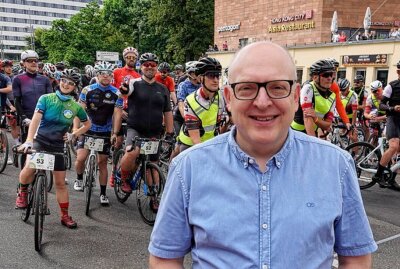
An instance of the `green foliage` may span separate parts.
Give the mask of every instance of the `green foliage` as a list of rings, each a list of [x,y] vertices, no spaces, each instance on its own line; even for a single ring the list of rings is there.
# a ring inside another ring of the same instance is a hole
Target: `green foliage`
[[[73,66],[82,67],[87,64],[91,64],[95,61],[96,51],[112,51],[121,53],[125,47],[132,46],[137,47],[140,53],[149,52],[155,53],[164,61],[179,63],[197,58],[205,51],[212,42],[213,32],[213,18],[214,0],[208,0],[157,0],[105,0],[101,9],[95,0],[90,3],[78,13],[71,17],[69,21],[63,20],[54,20],[52,26],[49,30],[35,29],[35,45],[40,57],[52,62],[67,61]]]

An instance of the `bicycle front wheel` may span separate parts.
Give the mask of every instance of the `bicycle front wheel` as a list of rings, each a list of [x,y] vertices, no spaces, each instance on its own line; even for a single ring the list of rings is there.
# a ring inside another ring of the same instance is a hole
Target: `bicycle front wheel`
[[[146,165],[146,173],[142,173],[141,177],[139,181],[138,186],[136,190],[137,200],[137,205],[141,216],[144,222],[149,225],[154,225],[158,209],[165,183],[165,177],[159,166],[157,164],[148,162]],[[149,187],[146,179],[148,173],[152,175],[153,182],[155,178],[158,177],[158,184],[152,184],[154,185]]]
[[[28,204],[26,208],[22,210],[21,215],[21,219],[25,222],[29,219],[30,213],[33,205],[34,195],[34,183],[32,182],[33,183],[28,186]]]
[[[47,208],[47,206],[45,202],[45,178],[42,174],[37,177],[36,185],[35,198],[35,213],[34,211],[35,217],[34,232],[35,250],[39,252],[41,251],[41,245],[43,233],[43,225]]]
[[[46,188],[47,192],[50,192],[52,188],[53,184],[53,172],[51,171],[46,171],[46,178],[47,176],[46,184]]]
[[[85,170],[84,186],[85,194],[85,200],[86,204],[85,213],[88,217],[89,215],[90,206],[92,190],[94,177],[96,166],[95,158],[94,156],[90,156],[87,164],[87,168]]]
[[[8,140],[6,133],[4,130],[0,130],[0,173],[2,173],[7,165],[9,151]]]
[[[375,147],[369,143],[363,142],[357,142],[347,146],[346,150],[350,153],[354,160],[360,189],[365,189],[370,187],[374,185],[376,181],[372,179],[378,168],[381,157],[381,153],[378,149],[374,151]]]

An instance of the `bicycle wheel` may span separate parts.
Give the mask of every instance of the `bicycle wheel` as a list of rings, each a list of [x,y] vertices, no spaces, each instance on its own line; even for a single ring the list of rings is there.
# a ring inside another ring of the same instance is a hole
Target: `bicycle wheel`
[[[6,133],[4,130],[0,130],[0,173],[2,173],[7,165],[9,151],[8,140]]]
[[[87,164],[87,168],[85,169],[84,182],[85,200],[86,204],[85,213],[88,217],[89,215],[90,204],[91,198],[93,184],[93,181],[96,167],[95,158],[94,156],[90,156],[88,161]]]
[[[124,153],[124,149],[119,149],[114,156],[114,190],[116,197],[119,202],[123,203],[129,198],[130,194],[128,193],[123,192],[121,188],[122,187],[122,183],[120,173],[120,163]]]
[[[65,157],[65,166],[67,170],[70,170],[72,165],[71,151],[69,146],[67,145],[66,144],[64,159]]]
[[[76,138],[75,141],[69,141],[67,145],[72,153],[75,157],[77,156],[76,147],[75,148],[76,144]]]
[[[155,186],[155,190],[150,190],[146,182],[146,173],[142,173],[142,175],[139,181],[138,186],[136,190],[137,200],[137,205],[141,216],[144,222],[149,225],[154,225],[155,220],[157,213],[152,207],[155,202],[159,204],[162,194],[164,187],[165,182],[165,178],[163,173],[158,165],[153,163],[148,162],[146,165],[147,167],[146,169],[151,172],[152,175],[158,174],[159,178],[159,184]]]
[[[365,189],[370,187],[374,185],[376,181],[372,179],[373,176],[376,172],[378,168],[379,162],[381,158],[381,154],[379,150],[374,151],[375,147],[368,143],[364,142],[357,142],[347,146],[346,150],[350,153],[354,160],[360,189]]]
[[[25,222],[29,219],[30,213],[33,205],[34,193],[34,183],[33,183],[28,186],[28,203],[27,207],[23,210],[22,209],[21,215],[21,219]]]
[[[35,250],[39,252],[41,251],[41,245],[43,233],[43,225],[45,217],[47,204],[46,206],[45,201],[45,178],[42,174],[37,177],[36,185],[35,198],[35,217],[34,232]]]

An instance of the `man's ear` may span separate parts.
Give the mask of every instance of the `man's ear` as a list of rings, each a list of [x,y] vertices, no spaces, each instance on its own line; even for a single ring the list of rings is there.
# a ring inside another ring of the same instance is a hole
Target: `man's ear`
[[[226,107],[229,112],[231,112],[231,100],[233,92],[233,91],[229,85],[225,85],[223,91],[224,89],[224,96],[226,103]]]

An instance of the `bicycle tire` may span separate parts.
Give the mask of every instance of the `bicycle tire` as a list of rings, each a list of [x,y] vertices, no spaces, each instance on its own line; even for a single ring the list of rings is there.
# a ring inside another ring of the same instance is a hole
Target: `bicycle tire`
[[[0,134],[0,173],[2,173],[5,169],[7,165],[8,159],[9,150],[8,139],[5,131],[1,129]]]
[[[379,162],[381,158],[381,154],[379,150],[376,150],[371,156],[366,159],[364,157],[371,153],[375,148],[374,146],[366,142],[357,142],[348,146],[345,150],[348,151],[354,160],[356,168],[357,176],[360,189],[366,189],[371,187],[377,183],[372,177],[376,172],[378,168]]]
[[[114,192],[118,201],[121,203],[122,203],[126,202],[130,195],[131,194],[123,192],[121,188],[122,184],[122,182],[119,176],[116,175],[120,169],[120,162],[124,153],[124,151],[123,149],[119,149],[114,156],[114,182]]]
[[[65,158],[65,166],[67,170],[70,170],[72,165],[72,160],[70,147],[67,145],[65,149],[66,150],[64,158]]]
[[[75,157],[77,156],[76,148],[75,145],[77,141],[76,140],[74,141],[69,141],[67,145],[68,146]]]
[[[85,211],[86,216],[89,216],[90,208],[91,197],[93,184],[93,177],[95,173],[95,160],[94,156],[90,156],[87,164],[88,166],[87,170],[86,170],[84,183],[85,199],[86,204]]]
[[[377,146],[378,142],[378,135],[374,133],[372,134],[371,134],[368,140],[368,143],[374,146],[375,147]]]
[[[154,195],[150,195],[146,181],[146,172],[142,174],[140,179],[138,183],[138,186],[136,190],[137,200],[137,205],[142,219],[147,225],[153,226],[156,218],[157,213],[151,207],[152,201],[156,199],[159,204],[164,188],[165,182],[165,178],[163,173],[158,165],[154,163],[148,162],[146,164],[146,169],[150,169],[153,174],[153,171],[157,172],[159,176],[159,182],[158,191]]]
[[[33,183],[28,186],[28,204],[26,208],[22,210],[21,215],[21,217],[22,221],[26,222],[29,219],[31,211],[33,205],[34,195],[34,183],[32,182]]]
[[[35,250],[39,252],[41,251],[43,231],[43,225],[45,217],[46,212],[45,195],[45,177],[42,175],[38,175],[36,180],[35,203],[35,215],[34,232]]]
[[[49,192],[52,190],[53,182],[53,172],[51,171],[46,171],[46,176],[48,180],[46,180],[46,191]]]

